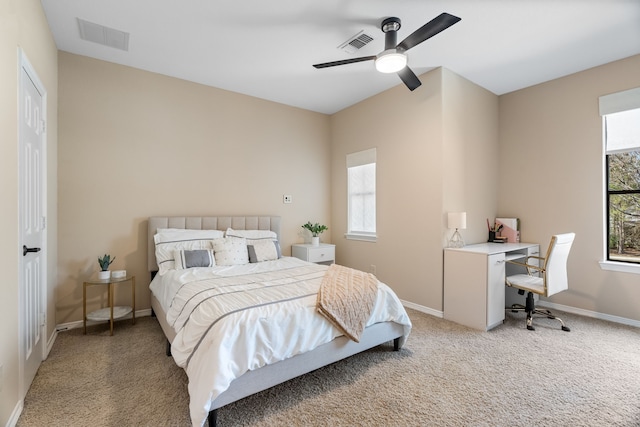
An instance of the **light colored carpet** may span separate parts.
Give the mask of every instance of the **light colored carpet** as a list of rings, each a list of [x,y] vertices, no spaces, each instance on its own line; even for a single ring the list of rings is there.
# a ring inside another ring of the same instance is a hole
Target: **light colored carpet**
[[[526,331],[522,314],[508,314],[505,324],[489,332],[480,332],[412,310],[408,310],[415,327],[403,351],[393,353],[391,345],[379,347],[219,409],[218,426],[474,426],[640,426],[640,329],[563,313],[571,332],[560,331],[558,325],[548,320],[538,320],[536,331]],[[155,318],[140,318],[134,326],[129,320],[117,323],[114,337],[108,336],[108,327],[99,325],[92,327],[85,337],[80,329],[60,333],[47,360],[43,362],[28,394],[17,426],[189,426],[187,380],[183,371],[164,355],[165,341]]]

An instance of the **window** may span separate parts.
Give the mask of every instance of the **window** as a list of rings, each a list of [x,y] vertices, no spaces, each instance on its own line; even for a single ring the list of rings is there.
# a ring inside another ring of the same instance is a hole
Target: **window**
[[[600,105],[603,122],[605,146],[606,202],[606,260],[611,261],[636,264],[640,264],[640,88],[600,98]],[[616,101],[609,103],[605,102],[603,112],[603,98]]]
[[[367,150],[347,155],[348,217],[347,232],[346,237],[350,239],[376,241],[376,148]]]

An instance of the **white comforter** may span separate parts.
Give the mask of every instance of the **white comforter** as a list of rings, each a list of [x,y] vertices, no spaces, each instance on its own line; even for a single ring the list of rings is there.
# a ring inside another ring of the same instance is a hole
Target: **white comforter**
[[[317,294],[326,266],[313,264],[291,257],[284,257],[278,260],[238,266],[172,270],[162,276],[157,275],[149,286],[167,314],[167,320],[177,334],[171,346],[172,354],[177,364],[185,369],[189,379],[190,413],[193,425],[203,426],[214,399],[226,390],[234,379],[246,372],[311,350],[342,334],[315,310]],[[390,288],[379,282],[377,301],[367,325],[385,321],[393,321],[405,326],[404,340],[409,335],[411,323],[400,301]]]

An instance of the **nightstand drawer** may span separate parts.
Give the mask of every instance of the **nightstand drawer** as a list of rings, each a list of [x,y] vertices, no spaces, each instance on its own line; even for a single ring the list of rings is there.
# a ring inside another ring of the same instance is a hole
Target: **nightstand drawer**
[[[308,252],[308,261],[313,262],[318,262],[335,261],[335,246],[321,246],[316,248],[310,248]]]
[[[310,244],[292,244],[292,256],[309,262],[320,263],[331,263],[335,262],[335,245],[322,243],[318,247]]]

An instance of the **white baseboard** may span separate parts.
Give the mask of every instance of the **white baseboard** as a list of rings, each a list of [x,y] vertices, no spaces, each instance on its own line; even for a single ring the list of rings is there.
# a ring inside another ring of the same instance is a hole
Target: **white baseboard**
[[[416,304],[408,301],[402,300],[401,301],[401,302],[404,306],[436,317],[443,318],[444,315],[442,311],[435,310],[428,307]]]
[[[51,336],[48,339],[45,351],[44,357],[45,361],[47,359],[50,352],[57,337],[58,331],[57,327],[55,328]]]
[[[59,332],[78,328],[82,328],[84,324],[83,321],[75,321],[56,325],[56,332]],[[136,310],[136,318],[150,316],[151,314],[151,309]],[[87,321],[87,325],[92,325],[97,324],[102,322]],[[127,318],[131,319],[131,316],[126,316],[117,320],[127,319]]]
[[[17,404],[7,422],[6,427],[15,427],[22,412],[24,404],[24,400],[22,398]]]
[[[578,308],[549,302],[540,300],[537,305],[587,317],[604,320],[636,327],[640,327],[640,321]],[[400,300],[403,306],[440,318],[444,317],[444,312],[404,300]],[[78,328],[83,327],[83,321],[77,321],[58,325],[48,344],[47,355],[52,347],[58,332]],[[136,317],[143,317],[151,315],[151,309],[145,309],[136,311]]]
[[[637,327],[640,327],[640,321],[607,314],[592,311],[573,307],[541,300],[540,300],[537,305],[570,313],[592,318],[609,321],[616,323]]]
[[[640,321],[606,314],[564,305],[553,303],[546,301],[540,300],[536,305],[558,310],[591,318],[609,321],[616,323],[637,327],[640,327]],[[404,306],[436,317],[443,318],[443,311],[436,310],[404,300],[400,300],[403,305]]]

